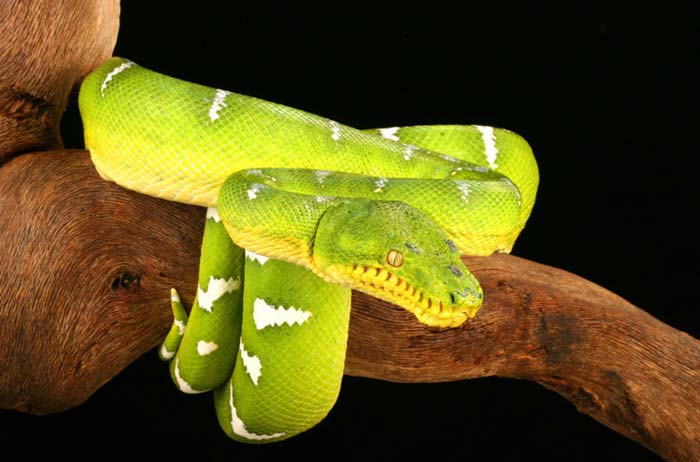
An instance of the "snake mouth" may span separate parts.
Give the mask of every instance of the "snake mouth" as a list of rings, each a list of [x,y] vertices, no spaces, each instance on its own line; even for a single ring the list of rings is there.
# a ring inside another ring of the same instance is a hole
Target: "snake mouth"
[[[474,317],[480,305],[467,304],[456,306],[449,305],[435,298],[428,296],[422,291],[411,284],[406,280],[383,268],[359,265],[352,265],[350,273],[350,277],[368,293],[391,302],[413,313],[420,322],[433,327],[456,327],[462,324],[469,318]]]

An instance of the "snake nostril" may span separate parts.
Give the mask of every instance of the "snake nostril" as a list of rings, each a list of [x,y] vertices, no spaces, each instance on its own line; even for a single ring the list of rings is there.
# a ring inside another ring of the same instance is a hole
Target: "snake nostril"
[[[456,302],[456,297],[454,293],[451,293],[450,296],[450,300],[452,304],[455,304]]]

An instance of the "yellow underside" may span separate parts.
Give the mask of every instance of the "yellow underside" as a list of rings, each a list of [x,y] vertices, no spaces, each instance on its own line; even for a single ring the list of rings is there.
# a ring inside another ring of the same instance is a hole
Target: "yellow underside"
[[[452,307],[428,296],[404,280],[386,270],[359,265],[352,265],[348,266],[332,266],[325,269],[326,279],[334,281],[341,281],[357,290],[390,302],[414,314],[420,323],[433,327],[456,327],[462,324],[469,318],[473,318],[480,307],[472,306]]]
[[[308,244],[300,239],[288,236],[284,237],[276,236],[264,236],[264,229],[241,229],[224,222],[224,226],[230,236],[236,245],[267,257],[284,261],[303,266],[309,269],[313,269],[312,261]]]

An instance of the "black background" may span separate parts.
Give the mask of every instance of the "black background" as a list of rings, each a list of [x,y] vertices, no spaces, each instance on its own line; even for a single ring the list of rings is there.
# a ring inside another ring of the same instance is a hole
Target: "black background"
[[[301,108],[358,127],[446,123],[475,123],[510,128],[528,139],[540,164],[541,184],[534,212],[513,253],[517,255],[574,272],[622,296],[664,322],[697,338],[700,334],[696,292],[698,268],[696,152],[698,32],[700,21],[695,7],[683,2],[584,1],[342,2],[312,3],[265,0],[249,2],[123,2],[116,54],[163,73]],[[398,384],[346,377],[337,405],[319,426],[289,441],[257,448],[232,442],[219,430],[210,396],[189,396],[176,391],[155,352],[149,352],[78,408],[58,415],[36,417],[0,410],[0,440],[5,451],[16,446],[26,455],[38,450],[81,458],[89,454],[84,442],[93,442],[109,453],[153,451],[197,450],[204,459],[320,456],[364,460],[434,456],[435,460],[485,458],[492,460],[596,460],[613,457],[640,460],[658,460],[651,452],[578,412],[572,404],[537,384],[496,377],[445,384]],[[83,147],[76,103],[73,99],[62,124],[67,147]]]

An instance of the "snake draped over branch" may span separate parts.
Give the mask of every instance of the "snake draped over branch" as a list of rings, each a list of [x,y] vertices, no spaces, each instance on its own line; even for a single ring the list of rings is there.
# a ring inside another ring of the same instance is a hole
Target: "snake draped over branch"
[[[170,362],[171,377],[179,389],[188,393],[212,392],[221,428],[235,440],[257,443],[283,440],[308,429],[325,417],[337,399],[342,378],[349,322],[351,290],[360,290],[409,310],[422,324],[445,328],[458,327],[477,312],[484,298],[479,283],[460,260],[460,254],[479,255],[510,251],[532,209],[540,176],[529,144],[511,131],[483,126],[443,125],[358,130],[310,113],[231,92],[190,83],[147,70],[126,59],[111,58],[84,79],[79,98],[86,145],[99,175],[124,187],[164,199],[207,207],[197,294],[188,316],[174,288],[171,295],[174,323],[160,349],[160,357]]]

